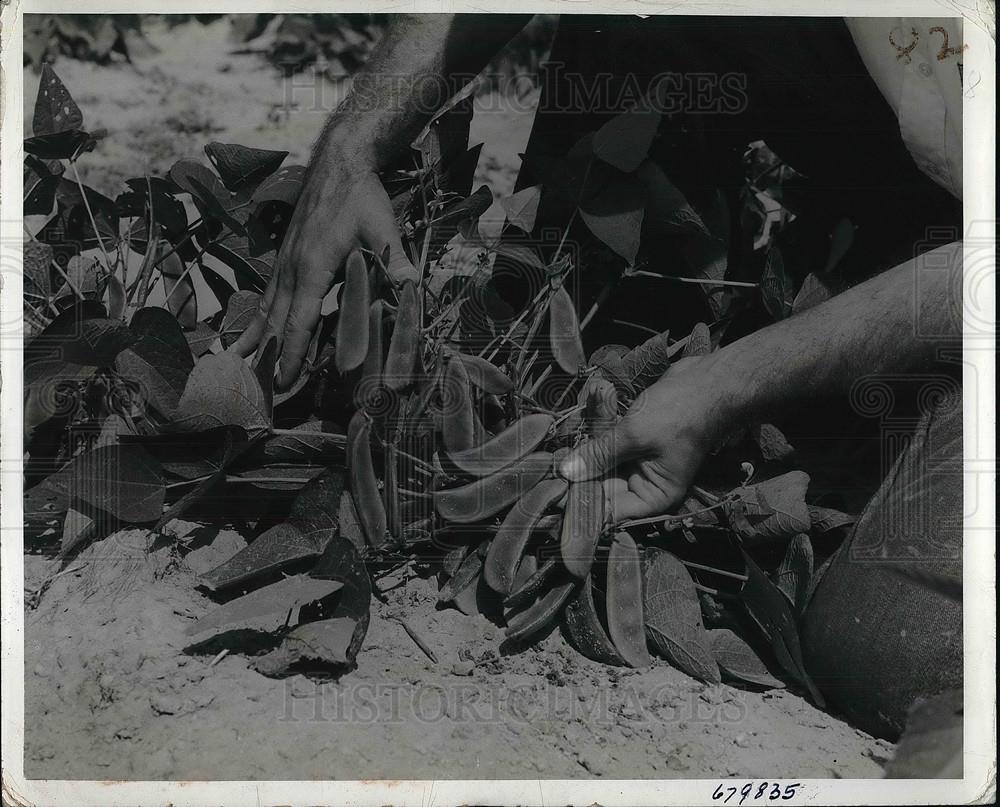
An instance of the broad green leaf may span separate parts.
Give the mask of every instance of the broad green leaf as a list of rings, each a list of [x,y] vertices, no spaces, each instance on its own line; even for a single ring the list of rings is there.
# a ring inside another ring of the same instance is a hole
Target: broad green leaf
[[[331,421],[309,421],[291,429],[292,433],[271,436],[262,446],[263,457],[269,462],[325,462],[329,464],[332,459],[344,457],[346,436],[338,425]]]
[[[737,522],[734,526],[743,539],[752,545],[789,537],[809,530],[811,525],[810,513],[805,498],[810,479],[803,471],[792,471],[759,483],[737,489],[738,501],[727,504],[726,513]]]
[[[260,182],[275,172],[288,155],[288,151],[277,151],[252,148],[236,144],[227,144],[212,142],[205,146],[206,153],[227,188],[232,191]]]
[[[26,241],[23,246],[23,253],[24,293],[35,295],[46,300],[52,295],[51,282],[51,264],[54,258],[54,252],[51,246],[35,241]]]
[[[677,351],[672,351],[669,342],[669,331],[665,331],[648,339],[643,343],[625,354],[621,361],[623,371],[626,379],[636,392],[643,390],[658,380],[669,369],[672,357]]]
[[[701,219],[678,188],[671,182],[659,165],[648,159],[639,168],[638,175],[646,194],[646,220],[651,224],[659,225],[667,229],[693,231],[709,236],[708,231]]]
[[[251,200],[255,206],[268,201],[279,201],[291,206],[295,205],[305,180],[306,172],[305,166],[297,165],[292,165],[280,168],[260,184],[254,191]]]
[[[612,179],[597,193],[580,205],[580,215],[592,233],[630,265],[634,264],[638,252],[644,213],[644,195],[642,186],[634,176],[620,176]]]
[[[684,565],[672,554],[659,550],[647,550],[647,562],[644,569],[644,614],[647,638],[660,655],[691,676],[710,683],[718,683],[720,679],[718,667],[709,648],[709,640],[702,621],[701,608],[694,582]]]
[[[814,556],[811,540],[807,534],[801,533],[793,537],[788,546],[784,558],[775,573],[775,582],[780,591],[785,595],[797,613],[802,614],[804,610],[813,572]]]
[[[533,231],[538,211],[542,188],[541,184],[522,189],[522,190],[500,201],[505,212],[508,222],[529,234]]]
[[[729,629],[717,629],[708,631],[711,650],[720,669],[724,675],[740,682],[749,683],[768,688],[779,689],[784,688],[785,684],[770,672],[765,664],[745,641]]]
[[[774,424],[766,423],[754,424],[751,429],[752,435],[758,446],[765,461],[782,461],[787,459],[794,453],[794,449],[782,432]]]
[[[148,306],[136,312],[129,326],[130,331],[137,337],[137,341],[119,354],[115,362],[115,370],[123,377],[137,384],[143,397],[162,414],[168,415],[176,409],[194,363],[188,343],[176,320],[166,309]]]
[[[196,364],[188,379],[174,418],[174,429],[181,431],[202,431],[216,426],[231,425],[242,426],[250,434],[269,428],[270,424],[267,414],[267,403],[254,372],[242,358],[230,352],[203,356]]]
[[[220,456],[212,463],[214,467],[210,475],[199,482],[168,508],[159,519],[154,529],[158,530],[173,519],[179,518],[195,504],[207,498],[225,478],[226,468],[247,448],[248,440],[246,432],[238,426],[222,428],[222,444]]]
[[[43,65],[34,110],[32,125],[33,134],[37,136],[50,135],[71,130],[81,129],[83,124],[82,112],[63,83],[50,65],[47,63]]]
[[[281,523],[264,532],[238,553],[217,567],[202,575],[201,582],[213,590],[234,586],[287,567],[291,564],[312,557],[318,557],[323,548],[292,524]]]
[[[662,117],[658,111],[638,107],[620,114],[603,125],[594,135],[593,146],[593,154],[618,169],[627,173],[636,170],[646,157]]]
[[[746,566],[747,579],[741,591],[741,597],[749,614],[770,642],[779,662],[784,669],[807,688],[814,702],[821,708],[826,704],[805,670],[795,618],[785,597],[745,551],[741,549]]]
[[[24,386],[51,380],[89,375],[98,367],[111,367],[120,352],[134,343],[138,337],[120,321],[108,319],[103,305],[88,301],[75,304],[59,315],[25,347],[24,364]]]
[[[205,322],[199,322],[193,330],[184,332],[185,338],[190,348],[192,354],[195,358],[199,358],[211,350],[213,345],[218,341],[220,341],[218,333]]]
[[[223,604],[189,626],[185,632],[189,636],[196,636],[228,629],[238,626],[268,624],[271,629],[279,627],[289,612],[339,591],[344,586],[340,581],[320,580],[302,574],[289,577],[276,583],[261,588]]]
[[[113,445],[98,448],[80,455],[41,483],[62,496],[67,508],[76,499],[128,523],[143,523],[157,520],[161,515],[165,494],[165,488],[159,463],[139,445]]]
[[[832,295],[830,289],[814,274],[810,273],[804,280],[793,301],[791,309],[792,313],[797,314],[828,300]]]
[[[263,293],[274,269],[267,261],[236,250],[222,244],[213,242],[206,247],[206,252],[233,270],[239,290]]]
[[[93,141],[89,133],[76,129],[27,138],[23,141],[23,148],[26,153],[43,159],[71,159]]]
[[[328,468],[302,488],[291,505],[288,521],[296,526],[307,536],[326,530],[337,530],[339,523],[339,510],[341,494],[344,489],[344,468],[335,466]]]
[[[822,533],[839,527],[848,526],[857,521],[857,516],[845,513],[835,509],[816,506],[811,506],[808,508],[812,530]]]
[[[243,333],[252,322],[257,313],[261,298],[260,294],[250,291],[238,291],[230,295],[219,334],[224,348],[229,348]]]
[[[765,260],[765,265],[761,281],[761,293],[764,304],[768,312],[777,320],[787,318],[792,312],[795,295],[791,279],[786,272],[780,250],[773,246],[768,250]]]
[[[182,328],[189,330],[194,328],[198,322],[197,309],[197,299],[193,281],[177,251],[170,250],[158,265],[159,270],[163,276],[165,282],[166,304]],[[160,249],[170,249],[161,245]]]
[[[66,513],[63,526],[63,531],[60,546],[60,555],[65,556],[76,547],[96,536],[97,532],[97,523],[95,519],[71,506]]]

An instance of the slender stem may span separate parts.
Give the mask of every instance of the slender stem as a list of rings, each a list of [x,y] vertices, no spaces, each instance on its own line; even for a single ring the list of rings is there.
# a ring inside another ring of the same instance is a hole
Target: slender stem
[[[537,390],[540,386],[548,377],[552,373],[553,365],[549,364],[543,371],[539,377],[524,394],[528,397],[533,398]]]
[[[105,267],[111,272],[111,261],[100,234],[83,184],[78,171],[75,158],[70,160],[70,164],[76,181],[83,199],[85,208],[87,212],[92,226],[94,230],[97,241],[105,260]]]
[[[558,416],[553,424],[552,428],[555,428],[573,414],[584,410],[586,405],[585,404],[581,404],[572,407]]]
[[[597,298],[587,313],[581,321],[579,327],[581,331],[587,326],[596,314],[602,304],[606,301],[614,286],[612,282],[608,281],[603,287]]]
[[[615,324],[631,327],[652,335],[659,335],[660,332],[654,329],[626,320],[616,319],[612,319],[611,322]]]
[[[716,503],[702,509],[682,514],[673,514],[654,516],[644,518],[628,520],[618,525],[619,527],[626,528],[648,524],[654,524],[662,522],[682,522],[687,519],[699,515],[708,513],[718,509],[727,503],[729,499],[717,499]]]
[[[747,575],[731,572],[713,567],[700,564],[693,562],[681,560],[682,564],[688,567],[716,574],[720,576],[726,577],[744,582],[748,579]]]
[[[644,270],[634,270],[626,275],[626,277],[644,277],[657,279],[670,280],[708,286],[728,286],[750,288],[758,288],[760,284],[751,282],[723,280],[716,280],[669,275],[665,275]]]

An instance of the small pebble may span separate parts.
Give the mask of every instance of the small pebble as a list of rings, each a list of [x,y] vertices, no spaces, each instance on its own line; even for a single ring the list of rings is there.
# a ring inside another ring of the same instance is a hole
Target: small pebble
[[[452,667],[452,673],[457,676],[470,676],[474,673],[475,666],[472,662],[463,660],[455,662]]]

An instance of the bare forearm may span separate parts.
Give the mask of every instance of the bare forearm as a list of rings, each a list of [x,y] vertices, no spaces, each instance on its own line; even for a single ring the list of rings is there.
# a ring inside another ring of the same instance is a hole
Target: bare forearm
[[[715,353],[712,372],[725,389],[723,407],[729,416],[739,421],[775,418],[781,411],[811,398],[847,393],[856,379],[868,374],[919,369],[932,363],[943,340],[960,339],[960,324],[950,301],[961,292],[962,244],[944,246],[885,272],[805,312],[754,333]]]
[[[378,170],[407,148],[433,114],[460,88],[462,78],[476,76],[500,48],[523,27],[530,17],[521,15],[472,15],[420,14],[392,16],[385,34],[368,63],[354,78],[351,92],[330,118],[314,154],[314,160],[333,159],[359,160]]]

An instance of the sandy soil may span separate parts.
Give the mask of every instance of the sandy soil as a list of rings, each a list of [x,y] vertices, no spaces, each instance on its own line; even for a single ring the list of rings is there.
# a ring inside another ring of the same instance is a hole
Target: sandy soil
[[[252,657],[230,652],[212,667],[218,648],[188,649],[184,629],[213,605],[196,590],[195,574],[225,559],[244,544],[239,534],[175,523],[177,538],[159,538],[139,529],[118,533],[88,548],[50,585],[26,619],[26,773],[30,778],[211,779],[501,778],[874,777],[891,751],[889,744],[874,740],[784,691],[757,693],[699,683],[660,661],[644,672],[604,667],[578,656],[557,630],[532,649],[510,656],[502,646],[502,630],[485,619],[435,608],[435,581],[416,578],[380,581],[388,602],[374,603],[373,618],[357,668],[336,680],[297,675],[276,681],[252,670]],[[27,587],[32,590],[55,569],[54,562],[29,555]],[[433,664],[393,617],[405,616],[438,658]]]
[[[26,612],[26,773],[30,778],[223,779],[678,777],[876,777],[893,748],[824,713],[789,691],[759,693],[699,683],[662,662],[642,672],[602,667],[575,654],[557,630],[529,651],[506,656],[500,629],[485,619],[435,608],[435,581],[410,577],[374,606],[372,623],[356,669],[335,680],[297,676],[275,681],[252,670],[252,658],[233,652],[212,664],[217,649],[186,651],[185,627],[212,606],[196,589],[196,575],[242,547],[244,535],[189,525],[176,525],[179,540],[135,530],[117,534],[86,549]],[[119,180],[146,172],[163,173],[176,158],[198,155],[210,139],[290,150],[292,162],[304,161],[326,113],[344,89],[324,80],[283,80],[258,56],[228,56],[224,22],[150,31],[160,54],[138,64],[103,67],[62,59],[55,67],[82,107],[88,127],[107,127],[111,134],[87,160],[86,179],[106,193],[116,192]],[[507,113],[483,102],[470,141],[486,141],[479,173],[499,197],[511,189],[531,121],[530,107]],[[31,554],[25,558],[28,593],[59,570],[58,561]],[[404,615],[439,657],[432,663],[392,617]],[[29,118],[37,80],[28,74],[25,90]]]

